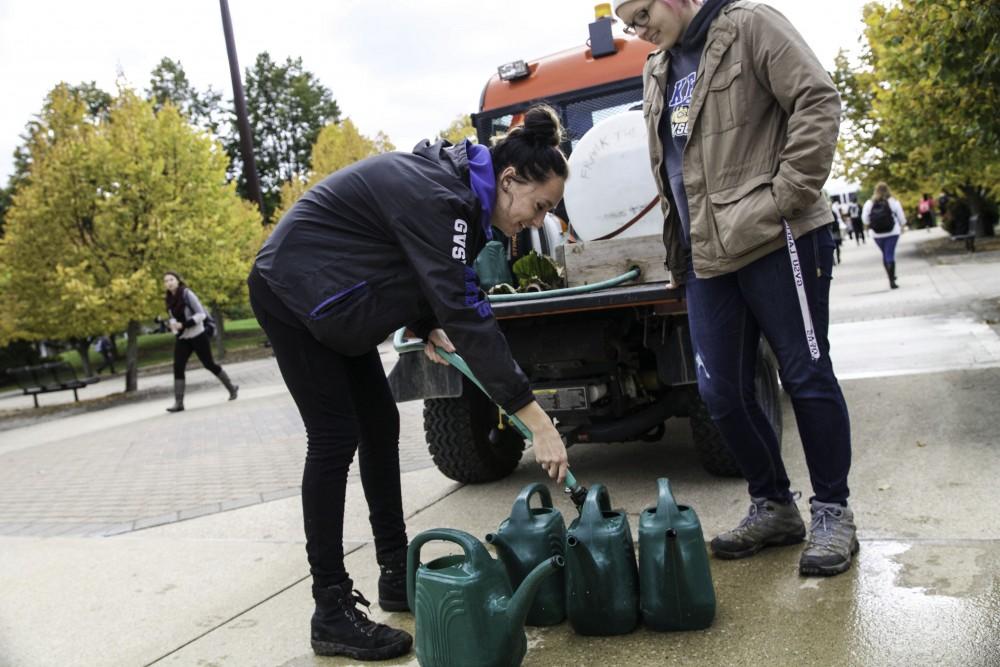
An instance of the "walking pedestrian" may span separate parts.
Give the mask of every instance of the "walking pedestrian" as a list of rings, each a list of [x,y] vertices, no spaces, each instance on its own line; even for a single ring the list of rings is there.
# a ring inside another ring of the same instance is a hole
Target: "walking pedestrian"
[[[839,265],[841,262],[841,248],[843,241],[842,235],[843,221],[836,219],[828,225],[828,228],[835,244],[835,264]]]
[[[841,223],[840,225],[842,232],[846,232],[849,240],[853,240],[853,228],[851,224],[851,220],[849,214],[849,208],[847,202],[846,204],[846,195],[842,195],[845,199],[841,199],[839,195],[835,200],[836,210],[837,216]]]
[[[903,228],[906,224],[905,214],[899,201],[892,197],[887,183],[881,182],[876,185],[873,197],[865,203],[862,213],[863,223],[871,230],[873,238],[883,255],[883,264],[889,281],[890,289],[897,289],[896,274],[895,249]]]
[[[918,219],[921,226],[929,232],[932,227],[935,226],[934,200],[929,194],[924,193],[921,200],[918,205]]]
[[[861,209],[856,200],[852,199],[848,206],[850,222],[855,240],[857,246],[867,242],[865,226],[861,214]]]
[[[175,335],[173,359],[174,389],[175,403],[165,410],[172,413],[184,411],[185,379],[185,371],[187,362],[192,352],[196,354],[203,366],[217,377],[229,393],[229,400],[236,400],[238,393],[239,385],[234,385],[223,368],[214,361],[211,350],[210,336],[206,329],[206,323],[211,321],[207,313],[196,295],[175,272],[169,271],[164,274],[165,300],[168,316],[168,327]]]
[[[114,363],[114,352],[112,342],[108,336],[104,335],[98,337],[95,343],[95,350],[101,355],[103,362],[96,368],[95,375],[99,375],[104,368],[109,368],[109,374],[115,374]]]
[[[424,351],[432,361],[443,363],[433,346],[461,353],[492,398],[531,429],[535,459],[553,479],[563,480],[568,466],[565,447],[552,422],[533,397],[526,377],[513,359],[471,265],[496,228],[506,236],[543,225],[544,216],[561,200],[569,166],[559,147],[563,131],[553,110],[541,106],[528,109],[523,123],[489,148],[471,143],[421,142],[412,153],[389,153],[365,159],[331,175],[308,191],[285,215],[261,249],[248,280],[253,311],[272,344],[279,368],[306,426],[307,450],[302,486],[303,515],[315,610],[311,622],[312,648],[319,655],[345,655],[364,661],[407,654],[413,641],[408,633],[371,621],[357,606],[367,602],[354,588],[343,560],[344,499],[348,469],[356,450],[380,569],[377,600],[384,610],[408,610],[405,582],[407,539],[401,501],[399,466],[399,416],[386,380],[377,347],[392,331],[404,325],[428,342]]]
[[[835,263],[840,264],[840,251],[842,243],[842,231],[844,224],[841,212],[841,206],[838,199],[834,199],[831,205],[831,209],[834,219],[828,226],[831,235],[836,245],[835,256]]]
[[[829,291],[835,243],[827,230],[831,213],[820,191],[829,175],[836,146],[840,117],[840,99],[832,80],[795,28],[770,5],[728,0],[615,0],[615,10],[627,29],[659,47],[648,57],[644,71],[644,107],[654,174],[665,219],[664,237],[668,266],[676,283],[685,283],[691,337],[698,369],[698,389],[747,480],[751,501],[748,514],[737,527],[712,539],[711,549],[718,558],[745,558],[768,546],[799,543],[807,536],[782,459],[779,443],[755,396],[756,349],[762,332],[778,358],[782,384],[791,397],[813,487],[809,541],[798,562],[802,575],[833,575],[847,570],[858,547],[852,509],[847,506],[851,449],[848,411],[828,354]]]

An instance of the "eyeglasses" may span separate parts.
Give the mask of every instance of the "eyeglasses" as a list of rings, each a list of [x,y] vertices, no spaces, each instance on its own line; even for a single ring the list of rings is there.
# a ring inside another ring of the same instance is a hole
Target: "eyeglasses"
[[[634,35],[637,33],[637,28],[642,28],[647,26],[650,19],[650,15],[649,11],[652,7],[656,0],[653,0],[642,9],[636,12],[632,18],[632,22],[625,25],[624,30],[625,34]]]

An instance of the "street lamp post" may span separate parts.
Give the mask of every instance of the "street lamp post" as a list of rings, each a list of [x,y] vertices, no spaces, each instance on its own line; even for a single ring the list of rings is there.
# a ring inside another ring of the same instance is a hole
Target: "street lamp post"
[[[244,174],[250,199],[257,203],[263,220],[265,213],[260,186],[255,164],[253,138],[248,118],[246,103],[236,51],[229,9],[227,0],[220,0],[220,5],[232,82],[234,102],[240,139],[240,147]]]

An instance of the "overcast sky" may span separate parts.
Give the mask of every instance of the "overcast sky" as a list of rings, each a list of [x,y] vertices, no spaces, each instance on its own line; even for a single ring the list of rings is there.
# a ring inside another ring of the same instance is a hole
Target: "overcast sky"
[[[345,117],[350,117],[366,135],[384,130],[399,149],[406,149],[446,127],[457,114],[475,112],[484,83],[498,65],[511,60],[535,58],[585,42],[595,2],[581,0],[229,0],[241,70],[252,64],[257,54],[267,50],[275,61],[296,56],[332,93]],[[174,0],[154,3],[141,0],[95,0],[72,2],[48,0],[0,0],[0,185],[5,184],[12,169],[12,154],[26,123],[40,110],[45,94],[59,82],[93,81],[112,94],[120,72],[134,89],[145,90],[152,68],[165,56],[180,61],[193,85],[201,91],[210,85],[229,99],[232,93],[218,1],[212,0]],[[767,0],[793,22],[829,70],[839,47],[857,53],[864,0]]]

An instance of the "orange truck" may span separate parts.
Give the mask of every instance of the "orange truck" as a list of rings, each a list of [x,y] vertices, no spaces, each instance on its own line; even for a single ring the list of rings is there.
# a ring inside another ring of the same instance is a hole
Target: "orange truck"
[[[567,444],[642,441],[665,447],[665,421],[673,417],[688,418],[693,441],[704,468],[716,475],[739,476],[738,469],[698,394],[683,289],[669,284],[660,232],[663,222],[650,169],[642,111],[641,70],[651,46],[639,40],[612,34],[612,19],[597,16],[585,44],[537,59],[505,64],[489,79],[482,93],[479,111],[471,116],[481,144],[512,127],[530,106],[543,101],[559,112],[568,135],[564,147],[571,164],[564,200],[542,231],[528,231],[511,241],[511,254],[531,249],[555,259],[573,293],[534,294],[529,300],[493,300],[492,307],[517,361],[528,377],[537,400],[554,419]],[[424,400],[424,432],[436,465],[448,478],[467,483],[489,482],[509,475],[518,464],[526,443],[508,424],[488,398],[454,369],[430,363],[421,352],[403,352],[389,379],[397,401]],[[758,350],[757,394],[763,410],[781,438],[781,402],[775,360],[763,341]],[[617,277],[626,281],[614,287],[590,289]]]

